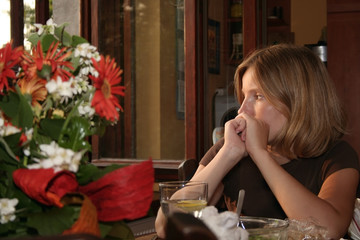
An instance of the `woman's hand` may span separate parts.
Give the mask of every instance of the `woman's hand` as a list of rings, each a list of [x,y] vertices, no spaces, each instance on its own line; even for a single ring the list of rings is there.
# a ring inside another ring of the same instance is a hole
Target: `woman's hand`
[[[246,123],[245,119],[240,117],[236,117],[235,119],[230,120],[225,123],[224,140],[224,144],[223,149],[228,149],[225,151],[231,152],[235,157],[236,155],[236,159],[240,159],[247,155],[246,149],[245,148],[244,137],[241,136],[246,128]]]
[[[257,152],[255,151],[263,150],[267,150],[268,141],[269,133],[269,128],[268,124],[249,115],[245,113],[241,113],[235,118],[240,120],[240,125],[238,129],[241,129],[242,124],[243,125],[245,126],[242,130],[241,136],[241,140],[244,141],[245,145],[246,152],[251,155],[252,155]],[[244,121],[246,123],[241,123]]]

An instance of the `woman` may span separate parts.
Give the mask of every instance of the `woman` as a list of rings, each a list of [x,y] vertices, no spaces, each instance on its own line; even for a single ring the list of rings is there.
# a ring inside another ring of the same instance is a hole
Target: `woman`
[[[359,178],[359,165],[356,153],[349,144],[340,139],[346,132],[346,116],[336,95],[336,91],[328,75],[326,68],[317,56],[307,48],[288,45],[278,45],[256,51],[239,65],[235,74],[235,86],[241,107],[236,118],[227,122],[225,126],[224,140],[213,146],[203,158],[192,180],[208,182],[210,203],[215,204],[223,194],[229,210],[235,210],[237,196],[239,189],[245,189],[246,194],[242,214],[250,216],[256,216],[294,219],[313,222],[326,228],[330,238],[337,239],[344,236],[351,221]],[[155,225],[160,236],[164,237],[163,229],[165,221],[160,209]]]

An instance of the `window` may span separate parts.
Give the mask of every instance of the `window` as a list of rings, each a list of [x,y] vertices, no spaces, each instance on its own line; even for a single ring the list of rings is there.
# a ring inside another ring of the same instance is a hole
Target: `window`
[[[196,95],[195,78],[196,61],[195,44],[185,49],[189,54],[183,53],[185,41],[195,42],[195,21],[196,3],[191,0],[148,1],[144,0],[111,0],[105,1],[81,0],[81,34],[93,44],[97,46],[101,52],[111,54],[118,62],[124,70],[123,76],[125,85],[128,92],[123,100],[123,104],[125,111],[117,125],[109,129],[103,138],[94,138],[92,143],[94,148],[93,159],[110,158],[114,159],[129,158],[146,159],[150,157],[156,159],[181,161],[187,158],[197,158],[196,154],[198,145],[197,136],[197,124]],[[23,45],[24,32],[18,29],[24,29],[23,15],[21,9],[25,8],[24,1],[10,1],[11,15],[11,34],[15,46]],[[51,1],[35,0],[35,22],[45,24],[51,13]],[[186,37],[181,24],[187,20],[189,25]],[[176,93],[183,93],[187,100],[177,98]],[[179,84],[178,79],[186,79],[187,73],[189,81]],[[58,0],[56,4],[66,4]],[[175,152],[179,155],[174,156],[170,154]],[[182,61],[187,54],[187,61]],[[188,12],[184,7],[190,6]],[[179,115],[182,110],[183,116]],[[189,17],[184,17],[187,13]],[[68,3],[72,1],[63,1]]]
[[[13,46],[19,46],[24,45],[24,40],[28,32],[35,30],[32,26],[33,23],[40,23],[45,24],[49,18],[51,10],[52,0],[8,0],[9,5],[5,4],[0,4],[8,9],[9,9],[10,17],[10,23],[6,26],[11,26],[10,31],[10,37],[13,41]],[[9,8],[6,7],[9,6]],[[3,12],[0,13],[3,14]]]
[[[135,0],[133,1],[99,1],[97,6],[90,5],[92,9],[96,6],[98,16],[95,20],[92,14],[92,21],[96,20],[99,27],[97,34],[98,40],[91,38],[92,43],[97,42],[99,50],[103,53],[113,55],[124,70],[123,78],[126,89],[126,95],[123,102],[124,110],[117,125],[108,129],[103,137],[95,140],[98,144],[94,143],[93,157],[97,159],[108,158],[131,158],[146,159],[150,156],[154,159],[172,159],[181,160],[185,159],[185,119],[179,113],[185,107],[179,108],[178,94],[183,92],[183,84],[178,84],[178,78],[184,79],[184,58],[183,35],[183,14],[184,0],[170,1],[155,0],[155,1]],[[93,27],[90,31],[97,31]]]

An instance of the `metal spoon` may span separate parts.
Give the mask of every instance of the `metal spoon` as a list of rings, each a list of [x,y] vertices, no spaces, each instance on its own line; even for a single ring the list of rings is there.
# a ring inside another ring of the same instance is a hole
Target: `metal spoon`
[[[245,190],[243,189],[239,190],[239,191],[237,203],[237,215],[240,216],[243,204],[245,194]]]

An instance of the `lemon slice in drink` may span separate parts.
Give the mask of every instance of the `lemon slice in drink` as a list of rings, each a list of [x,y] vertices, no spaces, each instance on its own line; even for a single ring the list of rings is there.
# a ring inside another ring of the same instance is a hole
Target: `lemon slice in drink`
[[[206,207],[207,203],[207,201],[205,200],[180,200],[182,201],[178,201],[176,204],[177,207],[187,212],[192,212],[199,211]]]

